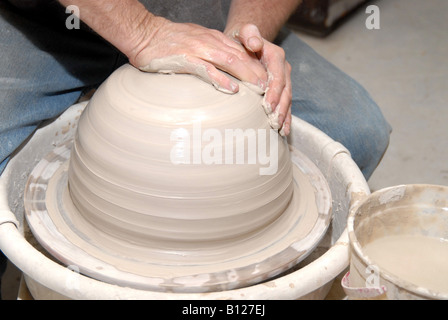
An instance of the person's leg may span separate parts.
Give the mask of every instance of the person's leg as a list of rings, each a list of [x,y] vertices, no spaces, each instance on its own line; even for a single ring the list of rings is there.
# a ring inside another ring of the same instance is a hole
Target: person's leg
[[[117,51],[97,36],[82,30],[66,30],[65,25],[65,11],[61,11],[61,7],[50,8],[41,14],[31,13],[25,14],[14,8],[6,2],[0,2],[0,175],[4,169],[10,156],[33,132],[42,121],[56,117],[71,105],[75,103],[85,89],[96,86],[104,80],[122,61]],[[0,280],[6,264],[6,260],[0,251]],[[53,20],[52,13],[56,15]]]
[[[388,146],[391,128],[378,107],[364,88],[360,84],[319,55],[292,32],[284,30],[279,39],[278,43],[285,50],[287,59],[292,66],[292,81],[293,91],[292,114],[304,120],[318,128],[335,140],[343,144],[350,152],[353,158],[363,173],[366,179],[370,177],[379,163]]]
[[[34,131],[41,121],[57,116],[77,100],[86,88],[97,85],[109,75],[117,62],[118,52],[104,41],[92,33],[82,30],[68,30],[65,26],[65,20],[68,16],[60,5],[50,7],[42,13],[33,12],[23,13],[5,2],[0,2],[0,9],[0,175],[3,170],[11,153]]]

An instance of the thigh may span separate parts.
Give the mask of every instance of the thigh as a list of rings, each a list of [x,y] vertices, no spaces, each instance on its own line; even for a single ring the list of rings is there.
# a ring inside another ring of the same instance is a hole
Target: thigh
[[[352,157],[366,177],[368,179],[380,161],[388,145],[391,128],[377,105],[366,90],[357,82],[318,54],[311,48],[297,37],[294,33],[286,31],[279,43],[284,48],[288,60],[292,67],[293,98],[292,113],[296,116],[315,126],[337,141],[341,142],[351,153]]]
[[[85,89],[99,84],[109,75],[116,66],[119,56],[118,52],[103,40],[94,34],[87,31],[74,29],[68,30],[65,26],[65,12],[62,7],[53,7],[46,12],[33,13],[29,12],[25,13],[4,2],[0,2],[0,174],[3,169],[9,156],[35,129],[41,121],[57,116],[77,100]]]

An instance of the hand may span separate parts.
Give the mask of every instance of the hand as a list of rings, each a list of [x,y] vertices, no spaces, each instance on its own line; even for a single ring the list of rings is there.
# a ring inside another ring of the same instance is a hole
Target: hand
[[[245,24],[239,30],[233,31],[225,31],[225,33],[243,45],[249,51],[255,54],[266,70],[269,76],[267,87],[264,99],[265,110],[268,114],[273,113],[276,117],[278,114],[278,124],[281,129],[280,133],[283,135],[288,135],[290,131],[291,119],[292,88],[291,83],[291,65],[286,61],[284,49],[264,39],[255,25],[251,24]]]
[[[254,55],[246,50],[241,44],[234,41],[219,31],[206,28],[195,24],[175,23],[157,16],[157,29],[152,34],[151,38],[146,40],[139,51],[130,59],[130,63],[144,71],[175,73],[187,73],[194,74],[213,85],[219,90],[230,93],[239,92],[238,84],[219,70],[224,71],[241,80],[256,85],[265,91],[268,78],[265,68]]]

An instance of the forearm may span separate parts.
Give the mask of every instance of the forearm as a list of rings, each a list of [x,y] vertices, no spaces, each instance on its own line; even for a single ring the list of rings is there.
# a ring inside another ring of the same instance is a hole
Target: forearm
[[[243,25],[249,23],[256,25],[265,39],[269,41],[273,41],[282,27],[301,2],[301,0],[232,0],[225,33],[230,33],[236,31]]]
[[[145,47],[159,26],[159,19],[149,12],[139,1],[135,0],[58,0],[63,6],[76,5],[79,9],[80,19],[101,36],[123,53],[131,60]]]

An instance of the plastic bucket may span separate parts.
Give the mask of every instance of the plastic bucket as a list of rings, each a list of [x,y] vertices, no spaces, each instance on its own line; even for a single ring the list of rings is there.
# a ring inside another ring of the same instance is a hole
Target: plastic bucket
[[[351,254],[350,270],[342,280],[343,287],[349,299],[387,299],[391,300],[418,299],[448,299],[448,274],[446,270],[448,262],[448,187],[432,185],[401,185],[380,190],[373,193],[362,202],[359,207],[349,215],[347,228],[349,235]]]

